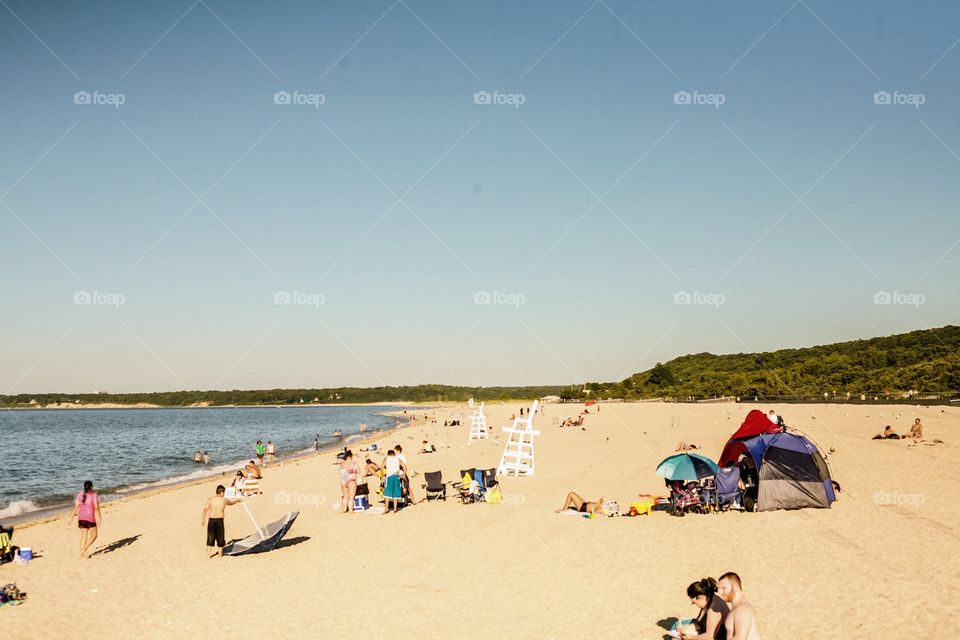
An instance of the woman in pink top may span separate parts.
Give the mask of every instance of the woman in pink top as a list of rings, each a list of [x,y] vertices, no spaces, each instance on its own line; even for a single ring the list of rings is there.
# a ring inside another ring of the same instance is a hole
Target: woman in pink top
[[[78,518],[78,525],[81,531],[81,546],[80,555],[84,558],[89,557],[87,551],[97,537],[97,528],[102,519],[98,496],[93,490],[93,482],[88,480],[84,482],[83,492],[76,496],[74,509],[71,515],[71,523],[74,516]]]

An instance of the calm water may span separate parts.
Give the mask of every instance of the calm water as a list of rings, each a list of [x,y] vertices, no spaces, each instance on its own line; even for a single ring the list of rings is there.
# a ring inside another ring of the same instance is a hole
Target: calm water
[[[366,423],[370,432],[394,426],[394,419],[380,414],[396,407],[312,407],[54,410],[0,411],[0,434],[5,445],[0,484],[0,517],[6,519],[44,508],[70,503],[88,478],[105,499],[140,489],[234,469],[254,456],[253,446],[257,439],[274,442],[279,458],[312,449],[314,437],[319,433],[321,448],[358,438],[359,423]],[[192,458],[197,450],[211,452],[210,465],[195,464]],[[332,436],[338,428],[343,432],[343,440]]]

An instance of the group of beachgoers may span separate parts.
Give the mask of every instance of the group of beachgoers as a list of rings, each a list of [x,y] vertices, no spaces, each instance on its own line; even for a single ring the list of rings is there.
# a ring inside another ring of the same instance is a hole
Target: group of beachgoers
[[[380,489],[385,501],[384,514],[395,513],[399,510],[401,503],[415,504],[415,499],[410,480],[411,473],[401,445],[397,444],[393,448],[389,449],[379,463],[367,457],[362,471],[351,450],[347,449],[337,456],[340,461],[338,470],[341,492],[341,513],[350,513],[354,511],[355,499],[358,494],[358,485],[362,482],[365,488],[368,477],[380,479]]]
[[[692,583],[687,587],[687,594],[692,604],[699,609],[697,616],[690,619],[676,620],[668,634],[670,637],[688,640],[762,640],[758,625],[756,612],[744,595],[742,581],[739,575],[733,572],[727,572],[717,580],[708,577]]]
[[[276,449],[273,442],[268,440],[265,445],[259,438],[254,445],[255,454],[259,462],[259,466],[263,467],[268,464],[275,462]]]
[[[208,451],[204,451],[201,455],[201,451],[196,451],[192,460],[197,463],[209,464],[210,460],[210,456]]]

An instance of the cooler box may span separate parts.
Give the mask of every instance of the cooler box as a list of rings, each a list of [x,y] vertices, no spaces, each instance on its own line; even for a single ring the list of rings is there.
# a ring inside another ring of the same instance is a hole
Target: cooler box
[[[23,547],[19,549],[19,554],[22,559],[26,561],[29,561],[33,559],[32,548],[30,547]]]
[[[369,509],[369,503],[368,496],[365,495],[361,496],[355,496],[354,500],[353,511],[364,511]]]

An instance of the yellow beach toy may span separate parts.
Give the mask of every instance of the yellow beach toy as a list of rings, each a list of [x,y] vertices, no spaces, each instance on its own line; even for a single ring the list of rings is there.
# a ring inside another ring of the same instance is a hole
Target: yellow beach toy
[[[651,499],[644,499],[646,500],[635,501],[630,503],[631,510],[635,510],[636,515],[649,515],[655,502]]]

